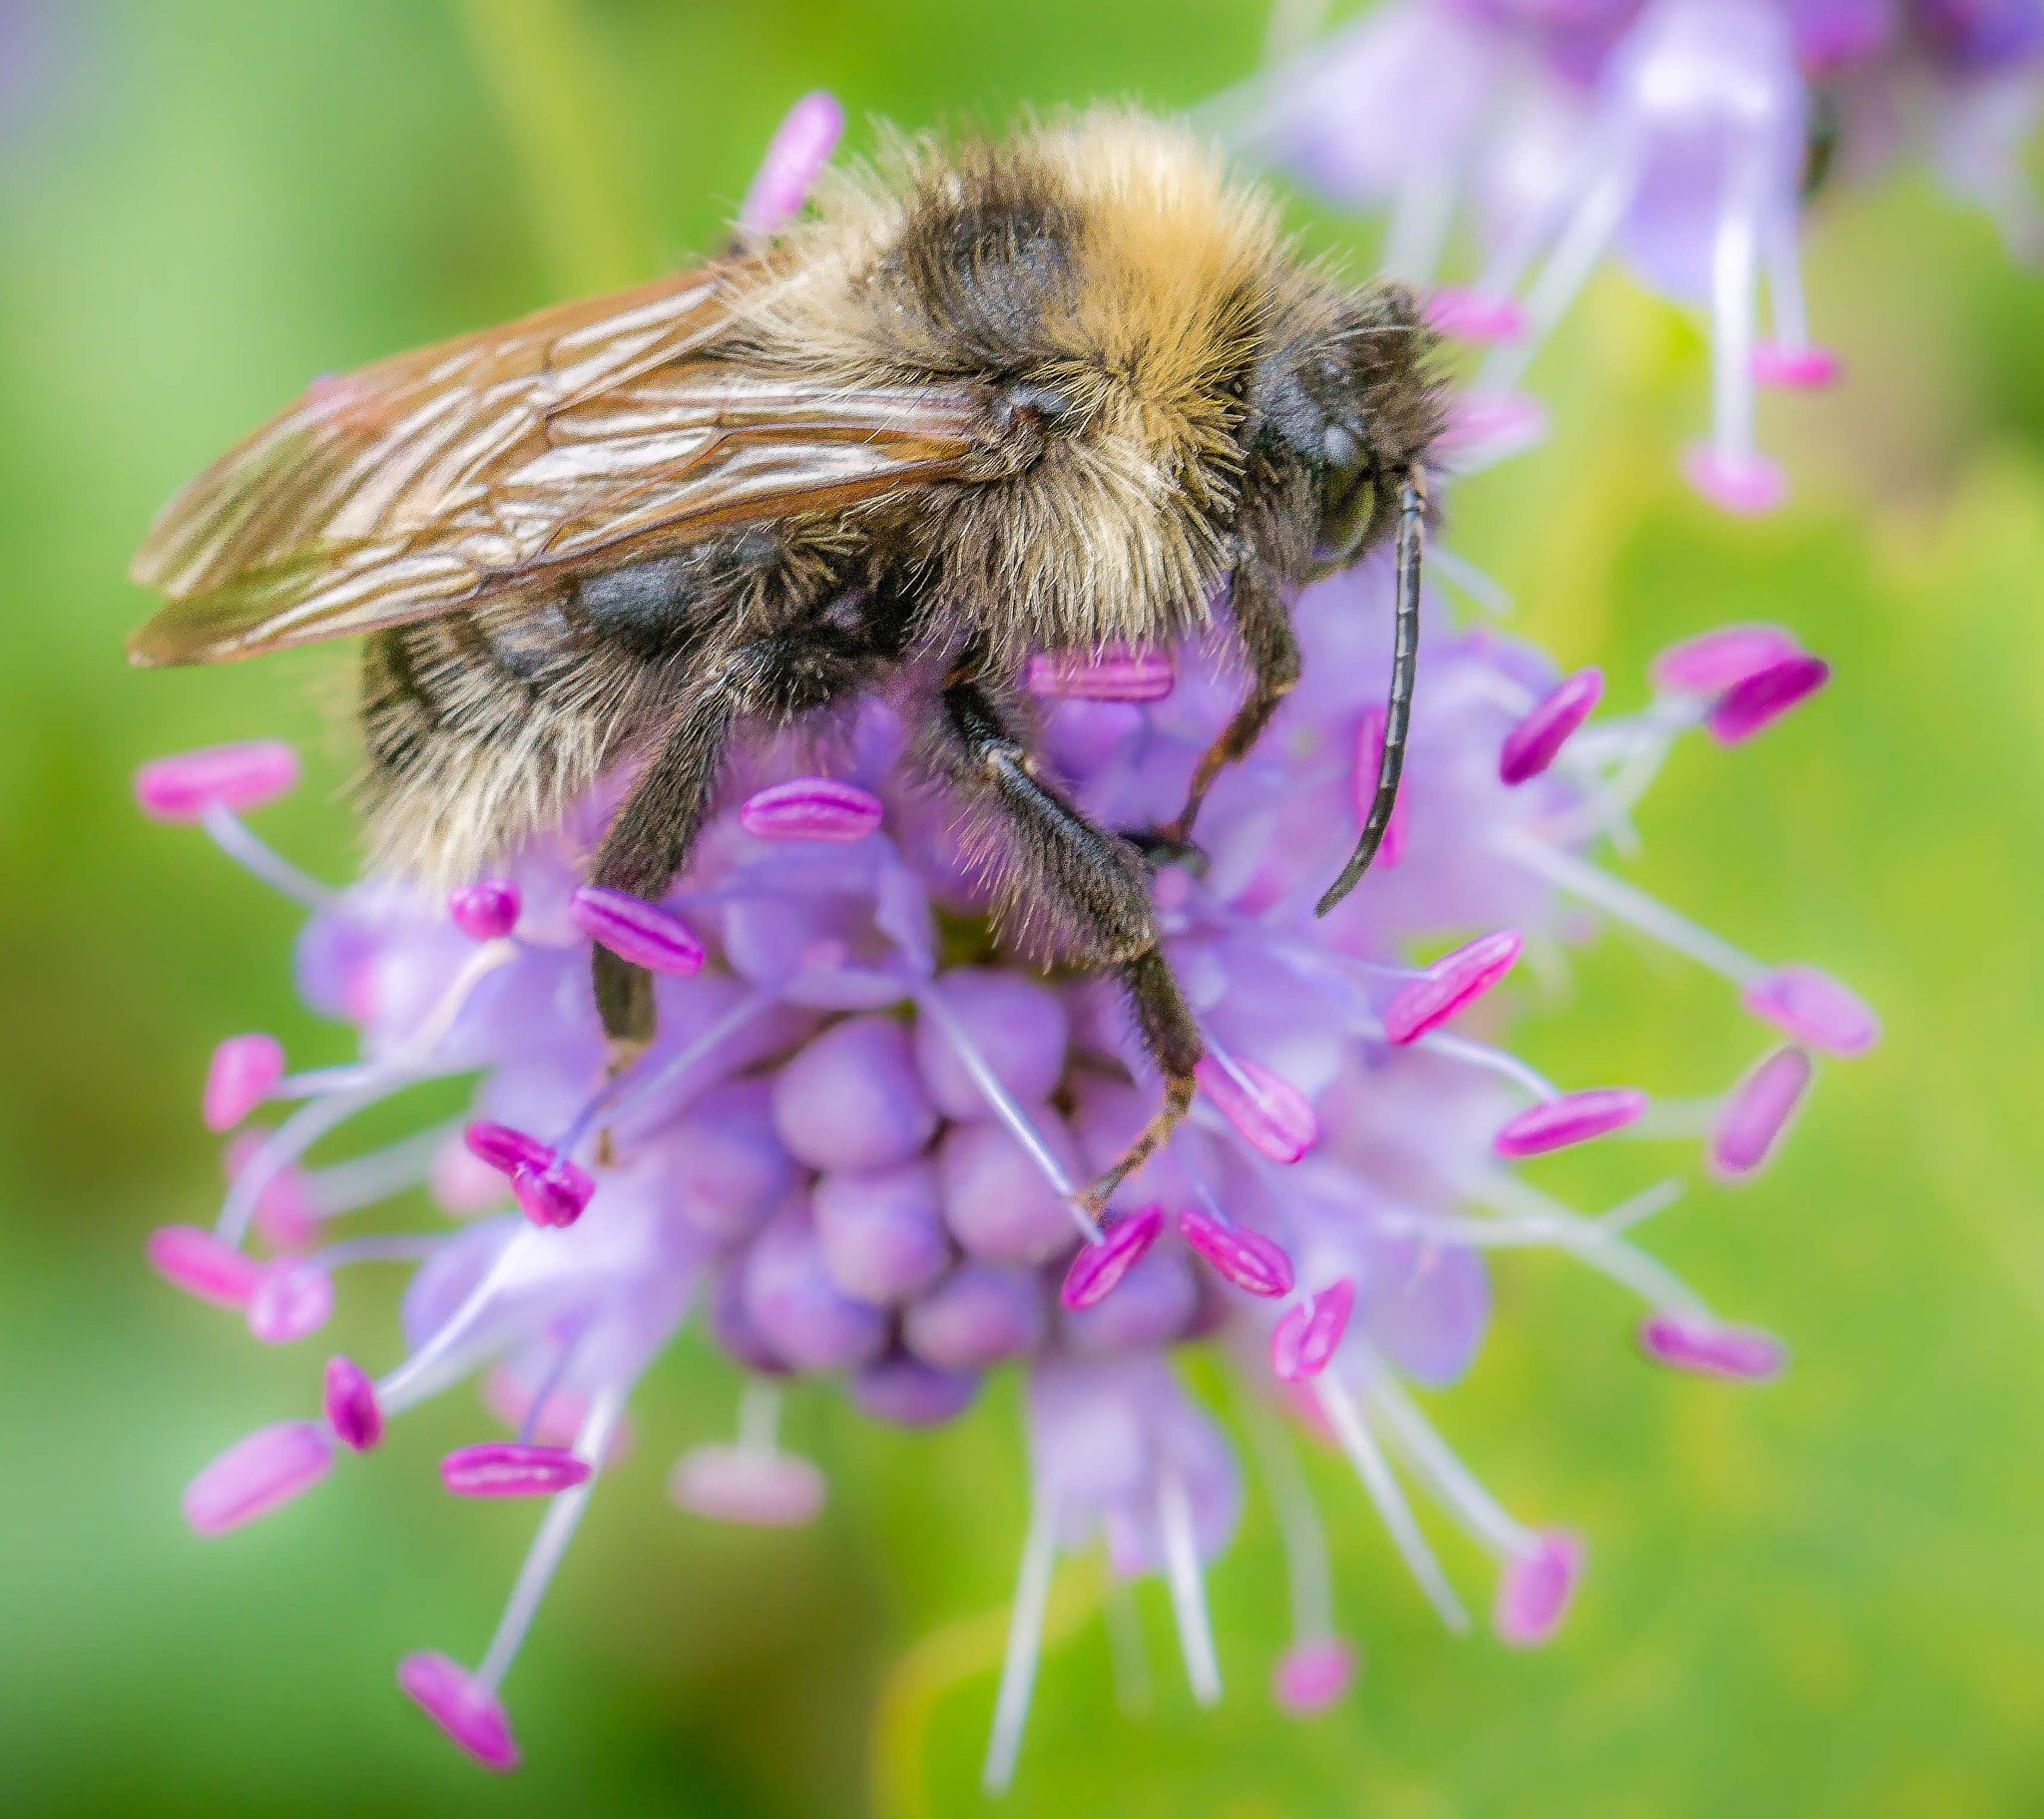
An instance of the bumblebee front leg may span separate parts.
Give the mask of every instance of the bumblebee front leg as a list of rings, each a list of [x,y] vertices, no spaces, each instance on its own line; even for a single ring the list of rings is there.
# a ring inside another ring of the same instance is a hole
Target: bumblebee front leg
[[[1231,589],[1231,607],[1238,638],[1251,670],[1251,690],[1229,722],[1204,752],[1194,772],[1183,809],[1175,819],[1145,838],[1164,856],[1190,845],[1193,827],[1203,800],[1222,769],[1250,754],[1275,713],[1300,679],[1301,659],[1289,614],[1275,575],[1264,563],[1251,558],[1238,567]]]
[[[1086,1189],[1080,1203],[1096,1216],[1117,1187],[1168,1137],[1190,1107],[1203,1046],[1197,1026],[1161,951],[1148,869],[1134,846],[1101,829],[1041,778],[1034,755],[1006,722],[996,697],[981,677],[956,674],[942,691],[937,765],[956,792],[1000,819],[1006,862],[1001,868],[1002,911],[1024,921],[1052,920],[1072,958],[1115,969],[1127,994],[1140,1035],[1164,1079],[1165,1102],[1121,1157]]]

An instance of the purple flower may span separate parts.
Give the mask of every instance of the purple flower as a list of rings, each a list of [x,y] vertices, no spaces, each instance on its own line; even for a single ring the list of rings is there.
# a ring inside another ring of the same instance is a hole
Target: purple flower
[[[283,1342],[316,1328],[355,1262],[409,1263],[402,1345],[378,1376],[335,1358],[319,1391],[325,1419],[265,1429],[202,1472],[188,1501],[195,1527],[213,1534],[280,1506],[462,1378],[481,1377],[512,1433],[481,1433],[440,1468],[461,1495],[539,1497],[547,1511],[508,1611],[475,1670],[414,1655],[403,1682],[453,1738],[495,1767],[516,1755],[499,1689],[543,1588],[616,1446],[632,1386],[696,1306],[747,1381],[737,1441],[702,1436],[673,1472],[673,1499],[695,1515],[780,1526],[809,1519],[826,1497],[821,1474],[774,1441],[778,1378],[838,1374],[867,1415],[913,1427],[954,1417],[989,1367],[1027,1371],[1035,1503],[987,1778],[1002,1783],[1019,1747],[1046,1577],[1057,1549],[1105,1541],[1115,1572],[1166,1577],[1195,1696],[1219,1697],[1223,1673],[1205,1617],[1202,1569],[1227,1544],[1244,1491],[1230,1440],[1172,1375],[1172,1349],[1219,1329],[1264,1392],[1243,1402],[1262,1476],[1286,1513],[1299,1634],[1273,1682],[1285,1709],[1315,1709],[1348,1671],[1285,1430],[1296,1406],[1341,1449],[1421,1585],[1453,1628],[1469,1617],[1422,1535],[1405,1487],[1423,1489],[1497,1561],[1499,1634],[1519,1645],[1547,1637],[1575,1589],[1581,1550],[1504,1512],[1426,1422],[1401,1385],[1447,1386],[1468,1369],[1492,1317],[1485,1252],[1528,1244],[1563,1249],[1642,1298],[1646,1355],[1680,1369],[1751,1378],[1779,1366],[1779,1346],[1723,1319],[1633,1243],[1632,1227],[1675,1195],[1667,1182],[1596,1218],[1559,1205],[1508,1171],[1503,1159],[1619,1131],[1693,1135],[1710,1168],[1744,1174],[1762,1163],[1809,1083],[1808,1051],[1857,1052],[1874,1031],[1859,1001],[1808,967],[1768,967],[1639,893],[1595,862],[1676,738],[1713,727],[1753,679],[1807,660],[1783,633],[1737,663],[1739,633],[1669,655],[1645,709],[1598,719],[1535,652],[1488,634],[1434,636],[1413,725],[1406,852],[1322,922],[1311,903],[1352,838],[1383,655],[1368,648],[1378,569],[1316,587],[1299,607],[1308,677],[1257,752],[1217,782],[1199,826],[1208,865],[1157,879],[1168,950],[1210,1043],[1194,1115],[1094,1230],[1070,1197],[1148,1116],[1155,1089],[1141,1051],[1097,981],[1048,982],[1013,959],[939,968],[929,899],[970,907],[977,885],[951,862],[882,704],[869,705],[841,788],[795,772],[793,800],[850,804],[872,828],[853,842],[751,833],[735,808],[664,903],[583,909],[567,844],[537,843],[484,890],[440,900],[377,880],[329,893],[264,848],[228,803],[207,822],[223,843],[315,908],[299,953],[307,996],[355,1025],[361,1059],[289,1075],[263,1038],[225,1046],[207,1100],[215,1124],[269,1104],[293,1109],[243,1155],[216,1233],[165,1230],[150,1251],[166,1278]],[[1626,923],[1725,976],[1750,1014],[1798,1040],[1715,1102],[1655,1101],[1634,1088],[1558,1088],[1494,1043],[1523,943],[1580,937],[1585,912]],[[1118,826],[1160,819],[1233,702],[1227,676],[1192,646],[1112,702],[1063,662],[1046,731],[1080,800]],[[590,940],[651,941],[700,963],[661,979],[661,1039],[614,1080],[585,989]],[[479,1073],[474,1121],[314,1169],[303,1151],[367,1105],[427,1077]],[[428,1181],[456,1223],[322,1243],[325,1220]],[[291,1184],[290,1253],[262,1265],[244,1249],[263,1201]],[[1570,729],[1529,773],[1500,761],[1563,698]],[[1412,947],[1479,930],[1429,968],[1407,963]],[[477,1217],[510,1184],[524,1209]]]
[[[1583,1545],[1507,1513],[1425,1419],[1405,1387],[1447,1388],[1470,1367],[1492,1319],[1487,1251],[1535,1246],[1565,1251],[1637,1298],[1645,1356],[1681,1370],[1752,1381],[1782,1367],[1780,1342],[1724,1319],[1634,1240],[1680,1188],[1665,1180],[1592,1217],[1520,1179],[1510,1158],[1622,1133],[1694,1138],[1698,1164],[1744,1176],[1766,1161],[1825,1055],[1862,1053],[1878,1026],[1846,988],[1805,966],[1769,966],[1636,890],[1598,862],[1677,738],[1758,730],[1807,696],[1811,660],[1784,632],[1746,627],[1666,653],[1643,710],[1593,718],[1599,687],[1492,634],[1430,633],[1406,770],[1402,850],[1322,920],[1312,906],[1353,842],[1381,736],[1383,564],[1311,588],[1297,607],[1306,676],[1254,753],[1216,780],[1197,828],[1205,865],[1165,867],[1154,884],[1166,949],[1208,1043],[1193,1113],[1095,1224],[1074,1197],[1154,1111],[1151,1065],[1103,981],[1043,978],[984,926],[985,890],[943,808],[900,762],[901,727],[877,700],[827,750],[758,749],[691,869],[658,904],[588,890],[578,867],[614,798],[601,792],[474,887],[440,898],[382,878],[333,892],[279,858],[241,818],[291,771],[275,752],[155,767],[145,790],[311,912],[295,958],[306,1002],[353,1028],[355,1058],[290,1073],[267,1038],[232,1038],[209,1073],[204,1112],[222,1130],[274,1105],[286,1115],[242,1135],[216,1229],[165,1228],[148,1248],[164,1278],[282,1344],[317,1328],[356,1263],[412,1268],[380,1375],[339,1356],[305,1392],[322,1414],[252,1434],[197,1474],[185,1501],[192,1527],[213,1536],[280,1507],[371,1446],[402,1447],[400,1416],[473,1378],[495,1423],[439,1463],[449,1491],[542,1503],[532,1550],[475,1667],[429,1651],[404,1657],[399,1684],[459,1747],[498,1770],[519,1759],[501,1689],[551,1578],[624,1435],[634,1385],[692,1316],[740,1380],[735,1437],[696,1435],[668,1479],[673,1502],[696,1517],[786,1527],[823,1508],[824,1475],[777,1441],[781,1381],[836,1376],[865,1415],[913,1429],[956,1417],[992,1368],[1024,1373],[1032,1499],[985,1779],[997,1791],[1016,1769],[1056,1554],[1103,1544],[1113,1573],[1166,1580],[1193,1696],[1223,1696],[1202,1575],[1231,1539],[1246,1491],[1232,1433],[1177,1378],[1175,1349],[1214,1337],[1244,1381],[1235,1421],[1285,1537],[1295,1637],[1271,1678],[1279,1705],[1303,1713],[1341,1695],[1356,1655],[1335,1627],[1324,1542],[1289,1436],[1299,1426],[1338,1447],[1417,1582],[1451,1630],[1471,1621],[1409,1502],[1421,1490],[1495,1563],[1494,1627],[1513,1646],[1548,1638],[1577,1591]],[[1717,1098],[1655,1101],[1633,1085],[1553,1084],[1498,1043],[1522,946],[1580,940],[1599,921],[1622,923],[1725,978],[1728,1006],[1793,1038]],[[1177,651],[1042,654],[1045,748],[1076,798],[1110,827],[1161,824],[1235,704],[1239,681],[1194,642]],[[1498,4],[1453,14],[1401,7],[1405,28],[1530,32],[1559,82],[1629,22],[1626,6]],[[474,1078],[472,1116],[317,1168],[303,1157],[365,1108],[425,1080]],[[659,1040],[614,1076],[586,983],[595,940],[658,966]],[[449,1223],[326,1241],[324,1226],[423,1183]],[[977,960],[941,964],[936,909]]]
[[[1830,167],[1861,174],[1892,154],[1907,120],[1948,188],[1991,214],[2017,254],[2044,258],[2044,219],[2020,161],[2044,103],[2044,3],[2018,0],[1389,0],[1357,23],[1210,107],[1213,125],[1240,147],[1289,168],[1335,200],[1389,212],[1384,268],[1433,294],[1431,315],[1444,332],[1493,345],[1458,412],[1460,466],[1496,459],[1538,433],[1513,400],[1531,361],[1601,259],[1613,253],[1655,292],[1709,309],[1712,340],[1712,434],[1684,460],[1692,485],[1729,512],[1767,512],[1787,497],[1787,477],[1754,443],[1756,385],[1803,389],[1831,383],[1838,363],[1808,338],[1797,247],[1800,213]],[[1458,224],[1481,248],[1468,284],[1439,282]]]

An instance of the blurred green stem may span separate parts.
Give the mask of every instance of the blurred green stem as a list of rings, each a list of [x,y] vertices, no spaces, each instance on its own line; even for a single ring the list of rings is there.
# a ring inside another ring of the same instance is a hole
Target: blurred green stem
[[[624,156],[619,124],[624,114],[612,74],[573,0],[458,0],[475,58],[503,116],[528,191],[536,237],[552,283],[565,296],[619,287],[651,275],[660,263],[635,176]]]

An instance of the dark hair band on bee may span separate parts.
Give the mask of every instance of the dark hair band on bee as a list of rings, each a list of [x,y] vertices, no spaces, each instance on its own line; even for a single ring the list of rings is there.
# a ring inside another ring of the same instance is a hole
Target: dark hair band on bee
[[[1414,468],[1401,477],[1395,551],[1395,600],[1394,647],[1378,772],[1373,798],[1356,846],[1342,873],[1317,902],[1315,914],[1324,916],[1344,898],[1365,873],[1382,840],[1396,802],[1402,771],[1416,668],[1425,512],[1427,495],[1424,471]]]

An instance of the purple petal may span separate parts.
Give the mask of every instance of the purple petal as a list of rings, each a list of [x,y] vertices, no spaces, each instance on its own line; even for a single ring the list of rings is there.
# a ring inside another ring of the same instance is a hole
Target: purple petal
[[[1503,742],[1498,767],[1499,780],[1507,786],[1517,786],[1547,771],[1570,736],[1590,714],[1603,696],[1604,679],[1601,671],[1591,666],[1569,675],[1509,730]]]
[[[884,807],[877,797],[854,784],[823,777],[793,778],[762,789],[750,797],[740,808],[740,822],[745,831],[761,838],[848,843],[864,839],[880,827]]]
[[[628,893],[587,885],[576,888],[569,911],[577,928],[621,958],[657,973],[678,977],[693,977],[704,966],[705,950],[693,933],[675,915]]]
[[[500,878],[484,880],[452,892],[447,900],[450,917],[463,932],[479,942],[508,937],[516,926],[522,907],[521,893],[515,882]]]
[[[719,1443],[699,1446],[680,1456],[668,1479],[668,1495],[679,1508],[707,1519],[756,1526],[785,1528],[803,1526],[819,1514],[827,1497],[827,1483],[822,1472],[810,1461],[788,1453]]]
[[[1713,696],[1800,653],[1793,636],[1779,627],[1755,624],[1725,626],[1665,649],[1652,662],[1649,674],[1656,687],[1666,692]]]
[[[814,1228],[826,1269],[837,1287],[852,1297],[882,1306],[905,1298],[931,1285],[949,1264],[952,1254],[942,1215],[936,1172],[927,1160],[917,1158],[893,1168],[869,1172],[824,1174],[810,1192]]]
[[[1492,1144],[1497,1155],[1514,1159],[1539,1154],[1590,1140],[1635,1122],[1647,1110],[1647,1095],[1635,1089],[1610,1088],[1581,1091],[1535,1106],[1507,1122],[1496,1134]]]
[[[1469,1003],[1488,992],[1509,973],[1522,952],[1523,942],[1518,930],[1504,930],[1479,938],[1434,961],[1420,978],[1400,988],[1385,1007],[1383,1021],[1387,1040],[1395,1045],[1408,1044],[1442,1024]]]
[[[848,1385],[853,1400],[868,1416],[903,1427],[926,1427],[945,1423],[964,1411],[975,1399],[981,1380],[977,1372],[940,1369],[905,1355],[880,1361],[853,1374]]]
[[[1537,1551],[1510,1557],[1505,1563],[1493,1609],[1493,1628],[1500,1640],[1513,1647],[1528,1648],[1544,1645],[1555,1635],[1573,1599],[1585,1564],[1582,1540],[1568,1532],[1552,1530],[1539,1533]]]
[[[1805,1095],[1814,1071],[1807,1055],[1792,1046],[1776,1050],[1757,1064],[1733,1090],[1711,1135],[1710,1151],[1713,1170],[1723,1178],[1737,1178],[1754,1172],[1766,1160]]]
[[[1042,983],[1001,968],[957,968],[940,975],[929,988],[1006,1092],[1024,1105],[1038,1105],[1049,1099],[1063,1076],[1069,1039],[1068,1017],[1062,1000]],[[925,1011],[918,1015],[914,1039],[915,1060],[932,1103],[947,1117],[961,1121],[982,1121],[994,1116],[985,1096],[972,1077],[944,1025]]]
[[[878,1307],[845,1294],[832,1279],[805,1207],[796,1206],[778,1213],[754,1241],[744,1264],[743,1310],[766,1347],[785,1365],[808,1372],[855,1368],[874,1360],[886,1346],[889,1316]]]
[[[910,1351],[927,1363],[949,1369],[978,1369],[1034,1351],[1043,1337],[1045,1313],[1039,1280],[1034,1271],[1015,1266],[969,1261],[907,1308],[903,1317],[902,1336]]]
[[[879,1016],[847,1018],[817,1036],[780,1069],[773,1084],[772,1111],[779,1137],[796,1157],[819,1169],[868,1170],[892,1165],[922,1151],[939,1123],[912,1060],[908,1035],[899,1024]]]
[[[550,1496],[585,1483],[590,1476],[590,1466],[565,1448],[510,1442],[487,1442],[456,1449],[441,1460],[440,1472],[445,1489],[458,1496],[481,1498],[515,1498]]]
[[[213,1052],[202,1097],[202,1115],[208,1130],[221,1135],[235,1128],[262,1101],[284,1072],[285,1058],[281,1046],[270,1035],[256,1033],[225,1039]]]
[[[1152,1206],[1119,1219],[1105,1231],[1100,1243],[1083,1245],[1072,1260],[1061,1287],[1060,1300],[1066,1308],[1079,1311],[1093,1306],[1108,1296],[1162,1234],[1165,1216],[1162,1206]]]
[[[286,1344],[302,1339],[325,1324],[333,1308],[332,1277],[323,1269],[285,1257],[264,1265],[247,1304],[247,1321],[252,1334],[265,1344]]]
[[[1345,1332],[1355,1298],[1354,1280],[1344,1277],[1286,1310],[1272,1333],[1271,1352],[1274,1372],[1281,1382],[1298,1382],[1319,1374],[1331,1360]]]
[[[1294,1272],[1288,1255],[1277,1241],[1241,1225],[1228,1224],[1203,1209],[1186,1209],[1179,1214],[1179,1229],[1184,1238],[1229,1281],[1251,1293],[1268,1297],[1286,1295],[1294,1284]]]
[[[937,1155],[946,1225],[969,1255],[995,1261],[1036,1263],[1048,1260],[1068,1247],[1075,1229],[1071,1207],[1029,1152],[1003,1125],[989,1122],[952,1126],[943,1137]],[[1058,1115],[1044,1107],[1032,1110],[1031,1120],[1069,1175],[1078,1173],[1076,1149]]]
[[[1294,1717],[1310,1716],[1330,1707],[1342,1697],[1353,1680],[1356,1653],[1348,1642],[1335,1636],[1296,1641],[1279,1659],[1272,1676],[1272,1699],[1281,1710]]]
[[[173,1225],[152,1230],[144,1246],[149,1263],[163,1278],[190,1295],[220,1307],[246,1308],[264,1267],[254,1258],[221,1240],[211,1231],[187,1225]]]
[[[1177,667],[1170,651],[1144,646],[1110,646],[1093,653],[1063,652],[1032,654],[1025,670],[1025,687],[1038,697],[1118,702],[1146,702],[1170,696],[1177,682]]]
[[[330,1430],[343,1445],[356,1452],[370,1450],[380,1442],[385,1427],[370,1378],[354,1362],[341,1354],[328,1359],[323,1378],[323,1410]]]
[[[500,1701],[453,1661],[438,1652],[417,1652],[403,1658],[397,1670],[398,1685],[452,1741],[476,1761],[497,1772],[507,1772],[518,1767],[521,1757]]]
[[[1736,1381],[1759,1382],[1775,1379],[1786,1368],[1787,1350],[1780,1340],[1756,1328],[1712,1323],[1709,1319],[1663,1311],[1647,1317],[1639,1328],[1639,1341],[1644,1351],[1657,1362],[1689,1372]]]
[[[1130,1268],[1113,1292],[1089,1306],[1061,1311],[1060,1321],[1067,1349],[1076,1357],[1095,1358],[1134,1353],[1154,1353],[1190,1336],[1217,1312],[1216,1298],[1204,1292],[1202,1278],[1185,1246],[1154,1246]]]
[[[1444,1388],[1459,1380],[1472,1364],[1487,1330],[1492,1305],[1488,1273],[1481,1253],[1469,1247],[1432,1242],[1409,1236],[1380,1241],[1372,1247],[1359,1316],[1373,1343],[1414,1380],[1430,1388]]]
[[[1706,722],[1715,739],[1726,745],[1738,744],[1756,735],[1823,685],[1830,676],[1829,666],[1819,659],[1804,654],[1788,658],[1734,684],[1711,708]]]
[[[1869,1052],[1880,1039],[1881,1023],[1865,1002],[1819,969],[1798,965],[1782,966],[1744,992],[1743,1000],[1748,1011],[1805,1045],[1841,1058],[1854,1058]]]
[[[326,1475],[332,1463],[332,1447],[323,1429],[307,1421],[281,1422],[250,1434],[206,1466],[189,1484],[183,1497],[183,1512],[190,1527],[200,1536],[213,1537],[253,1521],[293,1498]]]
[[[1252,1060],[1233,1056],[1227,1064],[1211,1050],[1194,1069],[1200,1088],[1242,1136],[1263,1154],[1282,1163],[1296,1162],[1318,1139],[1317,1122],[1310,1103],[1294,1086]]]
[[[705,1093],[672,1128],[670,1178],[678,1210],[695,1226],[718,1237],[741,1237],[755,1229],[797,1177],[797,1166],[774,1131],[771,1108],[772,1081],[751,1076]]]
[[[275,740],[258,740],[211,747],[150,761],[139,768],[134,779],[135,796],[146,815],[163,822],[197,821],[209,807],[218,805],[238,811],[259,806],[288,792],[296,784],[300,765],[291,746]]]

